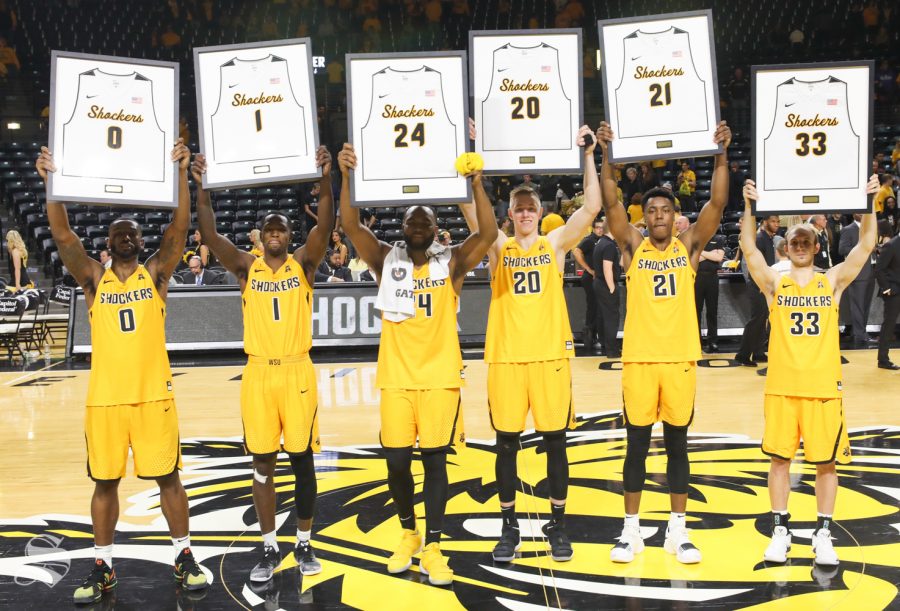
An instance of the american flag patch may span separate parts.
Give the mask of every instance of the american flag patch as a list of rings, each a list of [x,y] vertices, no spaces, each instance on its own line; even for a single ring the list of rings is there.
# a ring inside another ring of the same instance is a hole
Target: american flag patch
[[[132,96],[131,101],[133,104],[142,104],[143,102],[143,98],[141,97],[133,97]]]
[[[431,89],[433,90],[425,90],[425,96],[428,97],[434,97],[435,95],[435,90]]]
[[[280,77],[270,78],[269,82],[274,85],[276,84],[280,84]]]
[[[543,65],[542,67],[541,65],[541,72],[551,72],[551,66],[547,65]]]
[[[672,52],[672,57],[674,57],[678,58],[683,56],[683,52],[680,50],[676,50]]]
[[[838,104],[838,99],[836,98],[830,98],[828,99],[827,100],[827,105],[833,106]]]

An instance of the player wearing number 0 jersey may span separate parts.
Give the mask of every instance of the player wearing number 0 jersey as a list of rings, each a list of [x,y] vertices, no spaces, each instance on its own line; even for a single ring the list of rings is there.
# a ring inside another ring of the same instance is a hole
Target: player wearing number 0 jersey
[[[188,149],[179,138],[170,158],[179,163],[179,202],[159,249],[141,265],[137,260],[143,248],[140,226],[132,219],[117,219],[110,224],[107,242],[112,261],[109,270],[87,255],[78,236],[71,230],[63,203],[47,201],[48,221],[63,263],[83,289],[91,325],[92,355],[85,419],[88,475],[96,482],[91,507],[95,554],[92,570],[73,596],[76,604],[94,603],[118,584],[112,565],[113,537],[118,515],[118,483],[125,473],[130,448],[137,477],[156,480],[176,554],[174,575],[189,590],[206,588],[207,579],[191,553],[188,525],[188,502],[178,474],[181,463],[177,416],[164,332],[168,282],[183,252],[190,212],[190,195],[187,182]],[[55,168],[51,152],[44,147],[35,165],[44,181]]]
[[[319,147],[316,163],[322,170],[318,225],[310,231],[306,244],[291,255],[288,251],[292,234],[291,219],[279,212],[268,214],[263,220],[261,228],[262,256],[258,257],[240,250],[218,232],[208,194],[198,186],[197,216],[202,239],[227,269],[237,277],[241,288],[244,331],[244,349],[248,356],[241,383],[241,411],[246,450],[253,455],[253,498],[263,538],[262,557],[249,574],[252,582],[265,582],[271,579],[280,562],[275,526],[276,502],[274,483],[276,456],[281,450],[288,454],[294,475],[297,536],[294,554],[302,575],[312,575],[322,571],[310,542],[317,486],[313,453],[319,451],[316,377],[310,358],[313,284],[315,271],[323,257],[334,225],[333,202],[330,179],[331,159],[326,147]],[[206,166],[205,158],[198,154],[192,167],[196,184],[201,185]]]
[[[488,364],[488,407],[492,426],[497,434],[496,474],[503,522],[501,536],[492,553],[494,561],[507,562],[513,560],[520,545],[520,536],[515,511],[517,474],[516,459],[529,410],[537,431],[542,433],[546,448],[551,518],[544,528],[554,561],[569,561],[574,554],[564,524],[568,482],[568,465],[566,451],[566,430],[574,424],[569,359],[574,356],[572,332],[562,288],[564,255],[580,241],[600,210],[600,191],[593,154],[596,142],[587,126],[582,126],[575,136],[578,145],[584,147],[584,205],[574,213],[564,225],[543,236],[538,235],[542,209],[539,195],[528,187],[518,187],[511,192],[509,212],[515,231],[513,238],[500,234],[488,251],[493,281],[485,348],[485,360]],[[471,230],[482,227],[469,206],[462,206]]]
[[[625,209],[616,202],[616,181],[606,153],[607,146],[614,136],[608,124],[601,125],[600,138],[604,153],[601,175],[607,223],[620,248],[628,292],[622,356],[623,368],[622,379],[627,446],[623,475],[625,518],[622,534],[610,553],[613,562],[630,562],[644,547],[638,519],[640,500],[646,474],[645,462],[649,451],[652,425],[662,420],[667,458],[667,481],[672,511],[666,533],[665,549],[683,563],[695,563],[701,560],[701,553],[690,541],[685,524],[685,513],[690,473],[687,451],[687,429],[693,416],[697,361],[700,355],[699,333],[695,307],[694,282],[701,252],[718,228],[728,197],[729,173],[725,151],[715,157],[710,199],[703,207],[696,222],[677,237],[673,236],[675,199],[671,189],[653,188],[644,194],[642,204],[649,235],[646,239],[629,221]],[[722,121],[714,134],[714,142],[726,149],[732,139],[730,130]]]
[[[791,546],[791,534],[787,509],[790,489],[789,467],[802,438],[806,462],[817,465],[815,487],[818,515],[817,525],[812,537],[816,564],[836,566],[839,562],[831,540],[830,529],[837,489],[836,463],[849,464],[851,456],[843,408],[839,343],[839,305],[842,293],[868,262],[877,240],[875,213],[863,215],[859,241],[843,262],[822,273],[814,272],[814,259],[820,247],[815,231],[807,224],[794,225],[786,232],[787,253],[792,267],[786,276],[769,267],[756,246],[751,201],[759,199],[753,180],[744,186],[745,209],[741,235],[741,247],[751,275],[769,304],[771,329],[764,403],[765,429],[761,448],[772,459],[768,481],[772,512],[772,536],[764,555],[765,561],[784,563]],[[878,190],[878,176],[872,176],[867,186],[870,196]]]
[[[431,207],[411,206],[403,217],[403,240],[392,245],[380,241],[360,219],[358,209],[350,206],[350,171],[358,166],[354,147],[346,143],[338,158],[342,174],[341,205],[342,226],[380,285],[375,307],[382,311],[382,332],[376,381],[381,390],[381,443],[384,449],[388,472],[388,484],[403,532],[400,545],[387,562],[388,573],[402,573],[410,568],[413,556],[422,551],[419,567],[433,585],[452,584],[453,573],[439,547],[448,492],[447,455],[451,444],[462,441],[462,415],[460,407],[462,363],[457,332],[458,297],[466,274],[481,261],[498,234],[492,208],[481,182],[480,170],[471,175],[476,212],[485,232],[473,231],[462,244],[446,248],[435,241],[438,223]],[[416,528],[415,487],[411,467],[413,448],[418,440],[424,472],[423,496],[426,528],[424,541]]]
[[[71,116],[63,127],[63,158],[61,175],[94,178],[111,178],[123,180],[163,181],[165,173],[165,152],[164,133],[159,125],[155,114],[152,81],[136,72],[124,75],[104,73],[97,68],[79,75],[75,105]]]

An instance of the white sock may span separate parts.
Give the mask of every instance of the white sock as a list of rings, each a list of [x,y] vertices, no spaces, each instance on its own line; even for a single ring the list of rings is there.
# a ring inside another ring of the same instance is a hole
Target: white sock
[[[172,538],[172,542],[175,548],[176,555],[180,554],[183,550],[190,547],[190,534],[180,538]]]
[[[262,534],[263,542],[265,547],[270,547],[276,550],[278,549],[278,544],[276,535],[276,531],[270,531],[272,532]]]
[[[297,539],[298,543],[307,542],[310,540],[311,534],[311,530],[303,531],[298,528],[297,531]]]
[[[639,527],[639,514],[627,514],[626,512],[624,522],[625,526],[630,526]]]
[[[684,513],[670,512],[669,527],[685,527],[686,523],[686,514]]]
[[[108,566],[112,567],[113,549],[113,543],[105,546],[94,546],[95,555],[95,559],[100,559],[106,562]]]

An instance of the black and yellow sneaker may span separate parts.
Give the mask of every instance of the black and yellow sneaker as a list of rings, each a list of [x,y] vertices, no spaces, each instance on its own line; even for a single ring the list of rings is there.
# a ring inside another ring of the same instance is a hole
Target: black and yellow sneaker
[[[175,561],[174,570],[174,576],[175,580],[181,583],[183,588],[187,590],[200,590],[206,588],[208,584],[207,578],[193,556],[190,548],[185,548],[180,552]]]
[[[117,584],[117,579],[114,571],[103,559],[97,559],[90,574],[84,581],[80,587],[76,589],[73,599],[75,604],[88,604],[98,602],[105,593],[115,588]]]

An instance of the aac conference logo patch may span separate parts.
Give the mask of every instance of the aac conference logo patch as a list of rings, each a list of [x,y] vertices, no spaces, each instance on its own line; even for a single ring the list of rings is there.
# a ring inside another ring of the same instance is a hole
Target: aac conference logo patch
[[[201,605],[174,586],[170,572],[174,553],[160,509],[156,488],[124,500],[116,536],[115,565],[119,578],[118,597],[142,608],[291,608],[307,603],[331,607],[395,608],[405,601],[422,609],[669,608],[700,605],[707,609],[732,609],[751,606],[828,608],[841,603],[850,608],[881,608],[900,605],[896,583],[900,564],[900,427],[872,427],[850,433],[854,464],[838,467],[842,483],[832,532],[842,564],[830,569],[815,568],[810,543],[816,512],[813,484],[816,466],[796,462],[792,470],[791,520],[794,538],[787,565],[771,565],[761,561],[770,526],[767,486],[768,461],[755,441],[736,435],[690,434],[689,447],[692,466],[688,510],[692,540],[704,554],[700,565],[681,565],[662,549],[669,509],[665,454],[661,436],[655,436],[647,464],[648,481],[643,494],[641,523],[647,549],[629,565],[610,563],[609,551],[622,527],[621,474],[625,452],[625,432],[620,414],[608,413],[579,418],[567,441],[571,473],[566,525],[576,552],[571,563],[550,562],[540,528],[549,515],[546,462],[539,435],[524,434],[517,467],[522,484],[516,503],[524,542],[514,563],[493,563],[490,554],[501,529],[495,481],[493,443],[474,441],[448,457],[449,493],[442,546],[457,579],[449,589],[430,586],[415,562],[407,574],[391,576],[385,565],[401,534],[385,480],[386,466],[377,446],[356,446],[327,450],[316,457],[319,492],[313,542],[324,569],[319,576],[301,577],[290,551],[294,545],[293,480],[287,459],[279,460],[275,478],[278,495],[278,530],[283,560],[273,582],[257,588],[247,578],[262,549],[252,501],[250,461],[237,438],[183,441],[184,479],[191,506],[192,549],[212,582]],[[68,606],[72,592],[88,572],[93,554],[88,506],[28,518],[0,520],[0,601],[26,600],[37,609]],[[419,529],[424,530],[421,462],[413,461]]]

